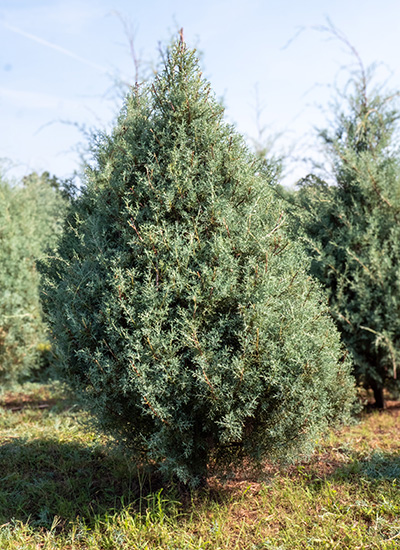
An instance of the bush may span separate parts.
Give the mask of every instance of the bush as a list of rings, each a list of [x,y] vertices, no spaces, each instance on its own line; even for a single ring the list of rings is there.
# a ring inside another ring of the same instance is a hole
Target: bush
[[[23,185],[13,186],[3,179],[0,182],[0,366],[0,384],[7,386],[28,376],[32,370],[40,366],[40,358],[49,348],[48,337],[42,315],[39,299],[39,282],[34,260],[41,256],[46,246],[54,245],[56,236],[60,231],[60,219],[63,203],[51,185],[47,174],[41,175],[34,174],[24,179]]]
[[[66,380],[81,394],[100,425],[129,446],[133,457],[153,462],[164,474],[194,485],[205,479],[212,463],[224,468],[245,458],[255,462],[268,458],[293,458],[310,449],[329,423],[346,419],[354,396],[349,363],[343,356],[338,335],[326,309],[317,284],[308,277],[308,261],[299,246],[287,239],[282,205],[269,187],[276,166],[261,166],[232,127],[223,122],[223,110],[199,72],[195,55],[181,40],[168,53],[165,68],[153,83],[131,91],[112,136],[99,136],[95,154],[96,166],[88,171],[86,184],[72,211],[56,257],[44,264],[44,306],[57,340],[60,361]]]
[[[383,93],[376,89],[370,91],[369,79],[362,70],[348,85],[344,104],[334,106],[336,116],[332,126],[321,134],[331,169],[326,176],[311,175],[303,181],[298,197],[299,203],[302,208],[301,221],[313,259],[312,270],[329,292],[330,309],[354,359],[356,376],[359,383],[373,388],[377,407],[384,407],[383,388],[396,386],[396,369],[400,356],[400,275],[400,175],[399,152],[396,142],[397,123],[400,113],[396,104],[396,94]],[[335,184],[326,184],[327,179]]]

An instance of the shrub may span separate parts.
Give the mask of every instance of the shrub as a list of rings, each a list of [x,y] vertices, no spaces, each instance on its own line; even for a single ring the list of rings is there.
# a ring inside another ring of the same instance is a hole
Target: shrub
[[[298,196],[302,211],[302,224],[313,260],[312,271],[328,290],[330,309],[354,359],[356,376],[359,383],[373,388],[377,407],[384,407],[383,388],[395,384],[400,345],[400,224],[400,175],[399,152],[396,142],[397,123],[400,113],[396,104],[396,94],[380,93],[377,89],[369,90],[369,77],[362,71],[349,83],[344,104],[335,107],[336,116],[332,127],[320,133],[331,168],[326,176],[311,175],[304,180]],[[326,178],[335,184],[328,186]]]
[[[205,479],[211,462],[223,468],[244,458],[256,462],[266,458],[292,458],[309,450],[329,423],[346,419],[353,399],[353,384],[348,361],[343,357],[338,336],[324,304],[318,285],[309,278],[306,256],[297,244],[287,239],[282,206],[269,187],[276,167],[259,164],[235,130],[223,121],[223,109],[200,74],[195,56],[180,40],[168,53],[164,70],[153,82],[131,91],[112,136],[100,136],[95,151],[96,166],[87,172],[86,184],[71,213],[56,257],[44,264],[44,306],[58,343],[59,360],[66,379],[83,397],[101,427],[109,431],[130,448],[133,457],[155,463],[164,474],[194,485]]]
[[[25,178],[22,185],[12,186],[3,178],[0,182],[0,360],[0,383],[4,386],[14,383],[29,375],[32,370],[40,366],[40,357],[49,347],[46,329],[42,319],[41,307],[39,301],[39,282],[34,260],[39,257],[47,246],[53,244],[61,226],[59,221],[63,203],[51,185],[47,173],[40,177],[36,173]]]

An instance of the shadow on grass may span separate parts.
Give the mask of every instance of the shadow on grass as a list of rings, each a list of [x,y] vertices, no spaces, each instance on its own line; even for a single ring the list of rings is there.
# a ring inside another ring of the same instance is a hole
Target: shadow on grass
[[[393,489],[400,489],[400,453],[384,451],[378,448],[374,450],[368,455],[349,449],[340,449],[341,453],[347,455],[347,459],[339,458],[328,452],[304,462],[292,465],[286,468],[271,469],[271,480],[279,476],[306,484],[309,489],[317,493],[326,486],[326,482],[341,485],[352,485],[356,488],[371,485],[383,491],[390,485]]]
[[[396,453],[388,453],[378,449],[373,451],[368,458],[359,458],[356,454],[352,458],[352,462],[339,468],[332,474],[332,478],[338,479],[345,479],[357,481],[357,479],[365,479],[371,481],[391,481],[398,480],[400,485],[400,454]]]
[[[33,383],[22,385],[15,385],[0,395],[0,407],[11,412],[15,412],[27,409],[51,409],[55,412],[60,412],[76,406],[76,401],[73,396],[68,393],[66,389],[55,382],[41,385],[37,383]]]
[[[325,487],[326,482],[338,484],[350,485],[363,487],[367,484],[371,484],[384,490],[388,485],[400,488],[400,454],[387,452],[376,449],[367,457],[353,451],[348,451],[348,463],[336,461],[330,457],[323,461],[305,463],[293,466],[285,473],[292,479],[300,479],[306,482],[309,488],[313,491],[318,492]],[[285,475],[284,470],[280,472]],[[323,467],[328,465],[328,469]]]
[[[78,516],[89,523],[96,516],[115,512],[127,505],[136,502],[147,495],[160,489],[160,480],[140,470],[123,455],[100,446],[91,447],[48,439],[38,439],[31,441],[15,438],[0,445],[0,524],[7,523],[13,519],[28,522],[36,527],[50,528],[54,517],[58,516],[65,525]]]

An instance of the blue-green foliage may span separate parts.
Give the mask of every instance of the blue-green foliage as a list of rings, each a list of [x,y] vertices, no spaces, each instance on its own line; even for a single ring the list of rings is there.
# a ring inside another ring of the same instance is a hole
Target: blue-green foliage
[[[330,298],[330,308],[355,362],[355,372],[360,383],[373,387],[378,405],[383,407],[382,388],[386,385],[393,385],[400,354],[400,169],[396,132],[399,113],[396,96],[369,89],[367,77],[363,73],[352,81],[346,96],[346,102],[337,109],[335,122],[330,129],[321,133],[331,167],[328,177],[335,185],[329,185],[321,178],[311,174],[303,183],[298,196],[302,211],[302,223],[313,259],[312,270],[328,290]]]
[[[40,176],[34,174],[25,178],[23,184],[13,186],[3,179],[0,182],[0,383],[4,386],[15,382],[28,375],[33,369],[38,367],[40,356],[49,346],[46,328],[43,322],[39,297],[39,282],[35,264],[35,260],[41,256],[47,246],[54,245],[56,237],[60,232],[60,220],[64,203],[46,174]]]
[[[338,335],[329,316],[317,284],[308,276],[308,263],[302,249],[286,237],[286,219],[281,205],[269,187],[275,167],[262,168],[249,152],[241,136],[223,120],[223,110],[199,71],[195,54],[180,41],[171,49],[163,72],[153,82],[131,91],[112,136],[99,136],[95,154],[96,166],[88,171],[86,184],[68,219],[67,228],[58,248],[58,256],[44,264],[44,305],[54,333],[65,378],[82,394],[100,424],[129,446],[133,455],[153,462],[165,473],[196,485],[206,475],[213,458],[225,466],[241,459],[289,458],[309,450],[329,424],[347,418],[354,394],[349,362],[343,357]]]

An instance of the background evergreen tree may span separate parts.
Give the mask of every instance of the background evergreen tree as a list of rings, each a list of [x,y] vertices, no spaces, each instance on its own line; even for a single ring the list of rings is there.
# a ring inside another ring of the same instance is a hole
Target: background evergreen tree
[[[222,468],[246,458],[256,462],[266,458],[292,458],[309,450],[329,424],[347,418],[354,395],[349,363],[342,355],[338,334],[323,303],[318,285],[309,278],[307,258],[298,245],[287,239],[282,206],[268,186],[277,170],[260,165],[235,130],[223,121],[223,109],[214,98],[209,85],[201,76],[195,55],[181,40],[167,53],[165,68],[152,83],[132,89],[112,136],[99,136],[95,152],[96,166],[87,173],[86,184],[71,213],[56,256],[41,266],[44,274],[43,303],[58,344],[57,349],[66,380],[82,395],[101,427],[112,432],[130,448],[133,456],[155,462],[162,472],[194,485],[205,479],[212,463]]]
[[[331,127],[320,134],[330,166],[327,176],[310,175],[302,182],[298,200],[302,207],[302,223],[313,259],[312,271],[329,291],[330,309],[355,362],[355,371],[359,382],[373,389],[378,407],[384,407],[383,387],[395,385],[400,347],[400,172],[397,127],[399,116],[397,96],[369,88],[370,79],[362,67],[350,82],[344,96],[346,101],[334,105],[335,120]]]
[[[54,245],[57,236],[60,232],[64,201],[54,188],[55,180],[46,173],[40,176],[35,173],[25,178],[22,185],[10,185],[3,177],[0,182],[0,382],[3,387],[20,380],[29,375],[32,370],[40,366],[40,357],[49,347],[48,337],[42,315],[39,299],[39,280],[34,261],[41,256],[46,247]]]

